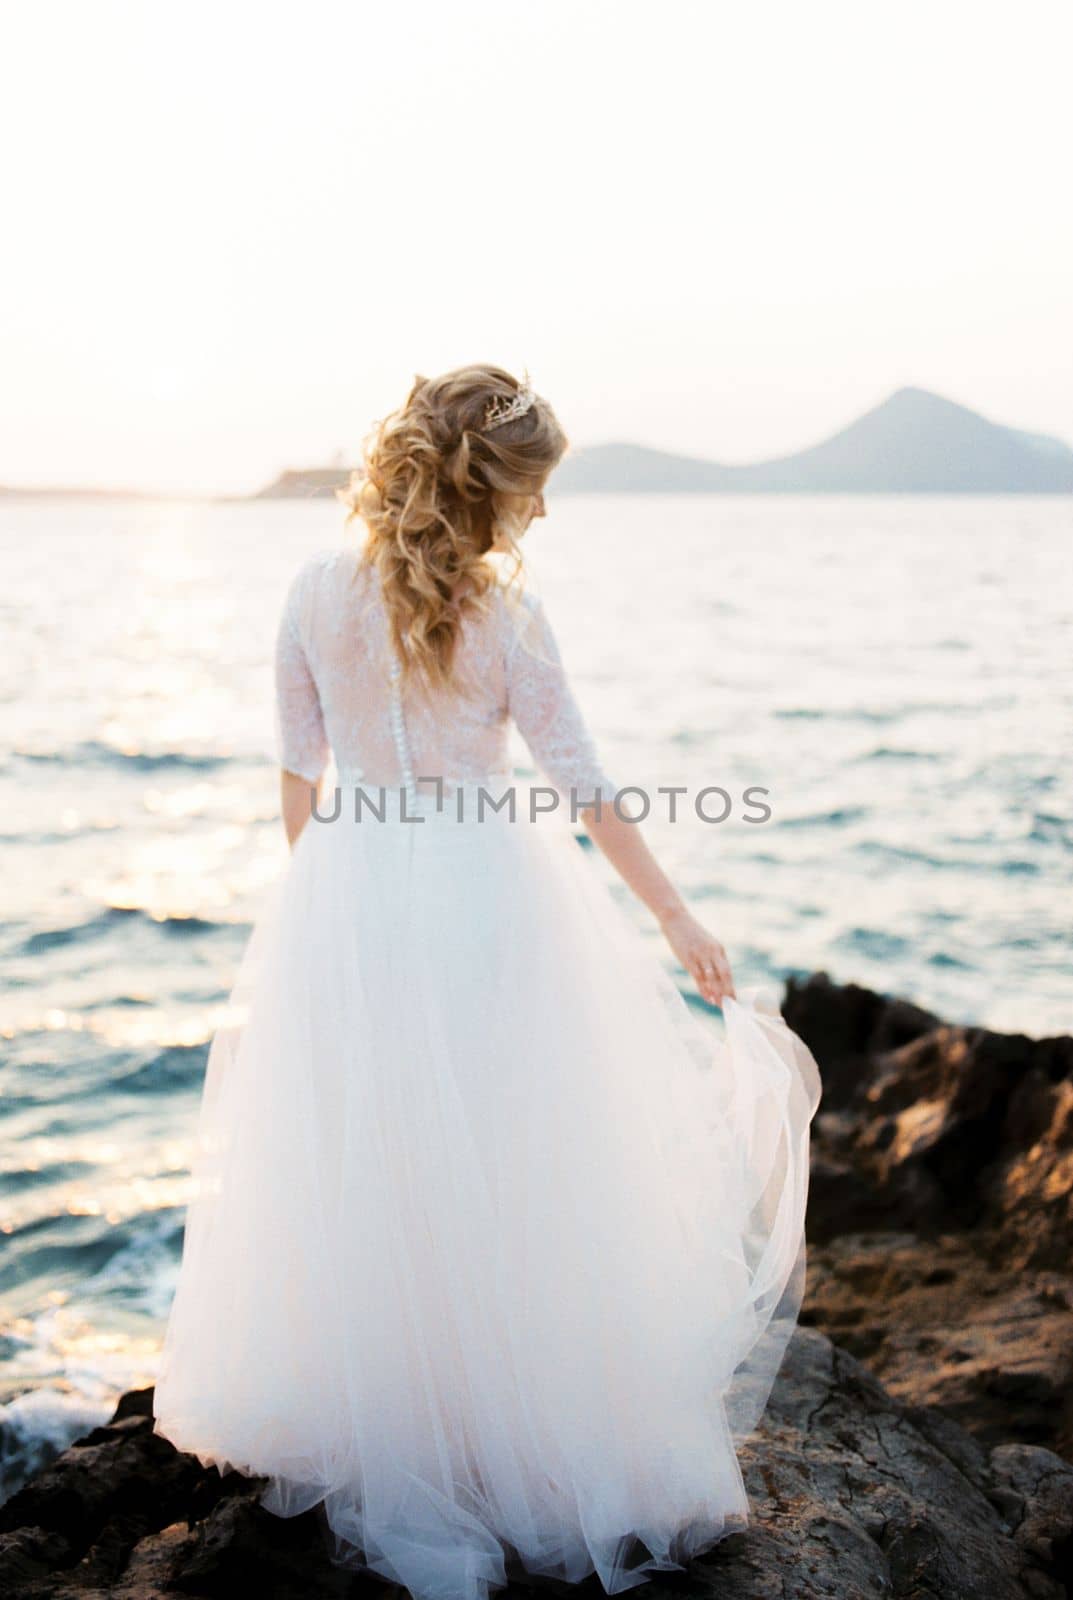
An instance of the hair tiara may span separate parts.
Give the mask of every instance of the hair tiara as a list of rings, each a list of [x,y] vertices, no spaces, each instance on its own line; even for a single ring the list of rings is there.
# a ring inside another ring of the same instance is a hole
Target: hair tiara
[[[509,401],[498,395],[493,397],[486,405],[484,414],[483,427],[486,432],[527,414],[536,399],[526,370],[524,381],[516,393]]]

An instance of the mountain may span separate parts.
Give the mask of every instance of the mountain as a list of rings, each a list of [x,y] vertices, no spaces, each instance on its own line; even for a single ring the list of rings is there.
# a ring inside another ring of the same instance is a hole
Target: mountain
[[[555,491],[572,493],[630,491],[682,492],[1073,493],[1073,451],[1060,440],[999,425],[954,402],[919,388],[904,388],[827,440],[792,455],[732,467],[708,460],[677,456],[629,444],[610,444],[576,452],[564,460],[550,484]]]
[[[1073,450],[1061,440],[1000,425],[959,404],[920,388],[906,387],[825,441],[793,454],[745,465],[726,465],[710,460],[677,455],[628,443],[611,443],[575,450],[561,464],[548,485],[553,493],[715,493],[1073,493]],[[341,468],[286,472],[256,498],[286,498],[325,495],[347,482],[348,474]]]

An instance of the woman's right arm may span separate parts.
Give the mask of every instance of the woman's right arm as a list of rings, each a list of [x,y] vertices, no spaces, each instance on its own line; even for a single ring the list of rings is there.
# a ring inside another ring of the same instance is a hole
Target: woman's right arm
[[[613,795],[602,804],[598,821],[594,807],[579,807],[579,816],[587,832],[626,884],[652,912],[674,954],[696,982],[703,999],[717,1006],[725,996],[736,997],[729,961],[722,943],[691,914],[671,880],[667,877],[640,832],[640,824],[620,818],[610,801]]]
[[[557,642],[539,599],[529,597],[530,622],[507,656],[509,709],[534,757],[562,793],[576,796],[577,813],[588,833],[622,879],[654,915],[675,956],[694,979],[703,998],[713,1005],[736,993],[729,964],[723,944],[690,913],[676,887],[662,870],[641,834],[640,823],[619,817],[612,804],[616,787],[608,780],[566,675]],[[598,820],[594,804],[586,803],[599,787],[603,796]]]

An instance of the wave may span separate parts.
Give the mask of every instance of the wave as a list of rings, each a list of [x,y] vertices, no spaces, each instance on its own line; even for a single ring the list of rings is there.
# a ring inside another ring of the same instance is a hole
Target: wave
[[[195,1045],[172,1045],[158,1051],[127,1074],[110,1080],[108,1088],[126,1093],[165,1092],[200,1085],[204,1076],[208,1045],[202,1043]]]
[[[798,816],[778,819],[780,828],[797,828],[827,825],[839,826],[864,819],[872,814],[873,808],[865,805],[853,805],[855,806],[838,807],[826,812],[809,813]]]
[[[887,960],[903,956],[911,949],[913,941],[882,928],[853,927],[836,936],[832,943],[834,948],[880,960]]]
[[[44,1164],[36,1167],[12,1167],[0,1172],[0,1194],[14,1194],[31,1188],[46,1186],[68,1179],[72,1179],[94,1171],[93,1163],[81,1160],[73,1159]]]
[[[945,951],[935,951],[926,957],[927,965],[935,968],[952,969],[968,971],[973,970],[975,963],[967,962]]]
[[[882,724],[898,721],[909,712],[923,708],[909,706],[888,709],[862,708],[841,709],[801,707],[775,709],[773,716],[779,720],[795,721],[800,720]]]
[[[12,753],[15,757],[38,764],[56,765],[61,767],[91,765],[138,772],[154,772],[169,768],[200,772],[219,769],[239,760],[233,753],[169,750],[159,751],[122,749],[100,740],[92,739],[67,746],[47,747],[16,747]]]
[[[986,856],[972,858],[953,854],[939,855],[915,848],[872,839],[859,841],[851,847],[851,854],[871,860],[893,864],[909,864],[940,872],[976,872],[984,874],[997,873],[1004,876],[1038,876],[1043,870],[1038,862],[1020,857],[1013,857],[998,861]],[[954,848],[960,845],[994,846],[994,841],[984,836],[951,836],[948,840],[938,841]]]
[[[5,1259],[0,1271],[0,1290],[6,1291],[35,1280],[55,1285],[82,1280],[104,1268],[116,1251],[116,1234],[123,1229],[99,1216],[62,1212],[40,1214],[12,1227],[5,1235]]]
[[[17,948],[18,953],[29,956],[36,956],[67,945],[90,942],[106,935],[113,930],[120,917],[110,908],[80,922],[36,931],[25,938]]]
[[[861,840],[852,847],[852,853],[861,857],[891,863],[909,863],[933,869],[950,869],[961,870],[976,864],[961,859],[936,856],[916,848],[892,844],[879,840]]]
[[[115,1409],[115,1397],[90,1397],[42,1385],[24,1392],[0,1407],[0,1504],[77,1439],[110,1419]]]
[[[87,944],[108,935],[126,924],[139,923],[170,936],[185,937],[209,933],[230,933],[247,930],[252,926],[249,922],[207,918],[196,914],[156,913],[142,906],[107,906],[95,915],[79,922],[36,931],[26,936],[15,948],[15,953],[27,956],[37,956],[68,945]],[[136,999],[121,996],[122,1003],[136,1004]]]
[[[1046,812],[1034,812],[1028,837],[1032,842],[1051,843],[1068,843],[1073,836],[1073,827],[1070,817]]]
[[[865,706],[836,708],[812,707],[794,707],[776,708],[772,714],[777,720],[806,720],[850,723],[885,724],[921,714],[942,715],[960,718],[977,716],[983,711],[1007,708],[1017,703],[1017,695],[1007,694],[992,697],[988,700],[975,702],[961,701],[947,702],[909,701],[900,705],[882,708]]]
[[[84,1047],[74,1059],[65,1042],[60,1052],[41,1062],[41,1088],[28,1086],[23,1093],[4,1096],[8,1113],[25,1112],[33,1124],[33,1138],[69,1140],[96,1129],[107,1130],[131,1114],[130,1100],[165,1101],[195,1092],[202,1086],[213,1029],[207,1026],[204,1037],[195,1043],[157,1043],[140,1048],[110,1049],[98,1038],[76,1033],[71,1035]],[[0,1172],[0,1197],[71,1180],[90,1177],[86,1164],[76,1160],[73,1165],[58,1158],[36,1169],[13,1164]],[[34,1047],[33,1031],[27,1029],[11,1036],[13,1055],[25,1054]],[[56,1031],[48,1029],[49,1043],[55,1046]]]
[[[153,1375],[144,1370],[143,1340],[122,1337],[132,1315],[148,1317],[155,1324],[162,1322],[172,1299],[183,1239],[185,1207],[175,1206],[135,1215],[110,1229],[108,1255],[89,1278],[77,1270],[78,1299],[69,1303],[49,1303],[20,1320],[17,1328],[0,1335],[0,1363],[10,1367],[6,1403],[0,1403],[0,1504],[73,1441],[111,1418],[118,1397],[127,1388],[143,1385]],[[88,1355],[80,1343],[87,1324],[112,1331],[114,1336]],[[111,1303],[118,1306],[119,1326],[106,1308]],[[61,1217],[48,1219],[59,1224],[84,1220]],[[48,1373],[48,1382],[36,1382],[40,1373]]]
[[[36,832],[28,831],[0,832],[0,844],[11,844],[24,848],[51,845],[69,845],[73,836],[71,828]],[[120,819],[113,817],[79,819],[77,830],[78,836],[83,838],[96,833],[116,833],[122,826]],[[0,774],[4,770],[0,764]]]
[[[945,752],[920,750],[884,745],[879,745],[868,751],[848,758],[845,765],[857,765],[875,761],[899,760],[912,761],[939,762],[945,759]]]

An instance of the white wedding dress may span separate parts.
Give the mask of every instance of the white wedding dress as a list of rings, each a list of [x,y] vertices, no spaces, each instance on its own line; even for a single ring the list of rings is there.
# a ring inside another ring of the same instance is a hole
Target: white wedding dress
[[[276,664],[280,763],[314,781],[334,754],[342,809],[336,821],[308,821],[249,938],[226,1021],[213,1038],[203,1091],[181,1267],[155,1385],[154,1430],[206,1464],[269,1477],[261,1503],[284,1517],[320,1504],[332,1561],[396,1580],[420,1600],[476,1600],[524,1571],[576,1582],[595,1571],[609,1594],[683,1564],[750,1520],[735,1444],[759,1419],[801,1303],[810,1123],[820,1094],[815,1060],[764,989],[724,1002],[725,1037],[696,1014],[574,841],[568,795],[614,794],[573,696],[543,605],[530,594],[517,604],[497,582],[486,614],[465,616],[458,658],[476,688],[471,701],[401,692],[375,571],[345,546],[306,561],[293,580],[279,628]],[[510,718],[562,800],[558,811],[530,822],[525,784],[516,784],[516,811],[476,808],[481,790],[502,802],[514,781],[505,759]],[[372,802],[355,821],[355,785]]]

